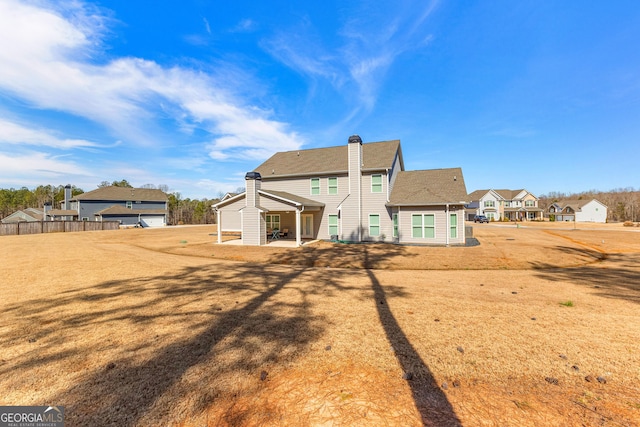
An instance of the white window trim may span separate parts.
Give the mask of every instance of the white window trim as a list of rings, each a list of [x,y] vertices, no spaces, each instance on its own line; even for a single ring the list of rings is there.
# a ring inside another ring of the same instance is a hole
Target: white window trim
[[[330,195],[337,195],[339,192],[338,182],[338,178],[336,177],[328,177],[327,180],[327,194]],[[330,183],[333,178],[335,181],[335,194],[332,194],[331,192],[332,187],[333,188]]]
[[[399,234],[399,214],[397,213],[393,213],[392,216],[392,237],[397,238]]]
[[[457,239],[459,234],[458,225],[459,227],[458,214],[456,213],[450,213],[449,216],[449,237],[453,239]],[[456,223],[455,228],[452,226],[451,219],[455,217],[456,219]],[[455,230],[455,236],[451,236],[451,232],[454,228]]]
[[[368,224],[369,236],[372,237],[378,237],[382,234],[381,225],[381,218],[380,214],[376,213],[370,213],[368,216]],[[378,234],[374,235],[371,232],[371,228],[372,226],[371,221],[371,217],[373,216],[377,217],[378,221],[378,224],[373,226],[379,227],[378,228]]]
[[[273,218],[276,217],[278,218],[277,224],[278,223],[280,228],[281,226],[282,228],[281,218],[280,214],[269,214],[265,216],[265,226],[268,230],[269,228],[273,229],[273,227],[270,227],[270,223],[271,225],[274,223]],[[267,222],[266,218],[268,215],[271,219],[272,220]]]
[[[321,191],[320,178],[310,178],[310,195],[320,195],[321,193]],[[314,194],[314,185],[314,181],[317,181],[317,190],[318,190],[317,194]]]
[[[382,178],[383,175],[381,174],[372,174],[371,177],[371,193],[378,194],[384,193],[384,181]],[[379,176],[380,178],[380,191],[374,191],[374,185],[373,178]]]
[[[340,227],[339,220],[339,214],[337,213],[335,214],[329,214],[327,218],[327,229],[329,236],[335,235],[339,235],[339,225]],[[336,232],[334,233],[331,232],[331,229],[332,225],[330,220],[332,216],[336,218],[336,222],[335,226],[336,228]]]
[[[417,239],[436,239],[436,214],[428,214],[422,213],[424,214],[411,214],[411,234],[412,238]],[[433,237],[425,237],[425,230],[426,229],[425,222],[425,216],[433,216],[433,227],[429,227],[433,229]],[[414,227],[413,222],[413,218],[418,215],[421,219],[420,233],[420,237],[414,237],[413,234]]]

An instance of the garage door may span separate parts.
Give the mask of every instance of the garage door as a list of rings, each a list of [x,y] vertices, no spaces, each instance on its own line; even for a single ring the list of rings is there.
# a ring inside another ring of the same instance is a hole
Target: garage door
[[[165,226],[164,216],[160,215],[161,216],[156,216],[151,215],[147,216],[141,216],[141,220],[143,227],[160,227]]]

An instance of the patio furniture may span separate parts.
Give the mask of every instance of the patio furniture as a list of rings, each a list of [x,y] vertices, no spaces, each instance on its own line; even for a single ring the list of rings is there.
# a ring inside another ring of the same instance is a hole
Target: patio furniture
[[[271,236],[271,241],[276,240],[280,238],[280,230],[278,229],[274,229]]]

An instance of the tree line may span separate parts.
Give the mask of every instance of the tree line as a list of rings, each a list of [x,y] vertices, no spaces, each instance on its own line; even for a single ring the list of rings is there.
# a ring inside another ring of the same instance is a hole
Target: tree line
[[[139,188],[159,189],[168,195],[168,216],[167,221],[169,225],[188,224],[213,224],[216,220],[216,216],[211,206],[219,201],[225,194],[219,193],[217,198],[207,199],[197,199],[183,198],[180,192],[171,191],[167,185],[145,184]],[[45,203],[49,203],[53,208],[59,208],[64,199],[64,185],[41,185],[31,190],[27,187],[4,189],[0,189],[0,218],[3,218],[19,210],[30,208],[36,208],[42,210]],[[118,181],[103,181],[96,186],[99,188],[110,186],[133,187],[126,179]],[[84,189],[72,186],[72,197],[84,193]],[[245,188],[238,188],[235,192],[243,192]]]
[[[561,202],[565,200],[588,200],[595,199],[602,203],[608,207],[607,216],[607,222],[618,222],[631,221],[636,222],[640,221],[640,190],[636,190],[630,186],[626,188],[620,188],[604,192],[603,191],[591,190],[578,193],[573,193],[551,192],[547,194],[539,196],[539,207],[545,209],[551,204],[555,202]]]
[[[590,190],[578,193],[572,193],[552,192],[539,196],[539,206],[545,210],[552,203],[565,200],[596,199],[608,207],[608,222],[640,221],[640,191],[629,187],[605,191]],[[221,199],[224,194],[219,193],[217,198],[207,199],[197,199],[183,198],[180,192],[172,191],[165,185],[144,184],[141,188],[159,189],[168,195],[168,224],[172,225],[185,224],[215,224],[215,211],[210,207]],[[25,186],[19,189],[0,189],[0,218],[4,218],[16,211],[28,208],[42,209],[46,202],[57,208],[64,199],[64,185],[41,185],[31,190]],[[98,188],[108,186],[133,187],[127,180],[123,180],[110,182],[104,181],[97,185]],[[85,192],[80,188],[72,186],[72,197]],[[244,192],[244,188],[237,188],[236,193]]]

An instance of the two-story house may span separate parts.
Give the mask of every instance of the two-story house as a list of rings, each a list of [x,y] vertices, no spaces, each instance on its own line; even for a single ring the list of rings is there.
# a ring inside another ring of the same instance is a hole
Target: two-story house
[[[79,219],[85,221],[94,221],[113,220],[118,221],[124,226],[132,226],[139,225],[145,227],[158,227],[167,225],[168,203],[168,197],[162,190],[154,189],[108,186],[80,194],[70,199],[68,209],[75,212]]]
[[[585,200],[565,200],[552,203],[547,209],[547,215],[555,221],[595,222],[602,223],[606,223],[608,210],[607,206],[595,199]]]
[[[467,211],[468,219],[473,219],[473,215],[485,215],[489,220],[502,221],[500,220],[523,221],[542,220],[542,214],[543,210],[538,206],[538,198],[534,195],[525,189],[513,190],[508,190],[504,189],[500,190],[486,189],[488,190],[477,190],[469,194],[470,202],[467,206]]]
[[[301,244],[303,239],[319,239],[351,242],[380,241],[420,244],[465,244],[464,206],[467,201],[467,193],[461,168],[411,171],[405,171],[400,140],[364,143],[358,135],[352,135],[346,145],[340,146],[277,153],[245,176],[246,191],[213,205],[217,213],[218,231],[218,243],[222,243],[221,234],[225,231],[241,232],[243,245],[262,245],[268,242],[269,230],[286,230],[287,237],[296,239],[297,246]]]

